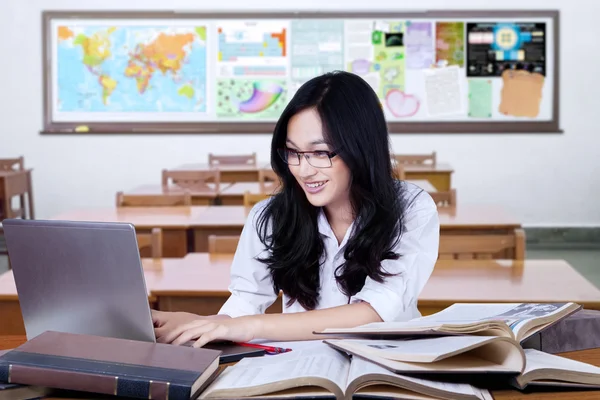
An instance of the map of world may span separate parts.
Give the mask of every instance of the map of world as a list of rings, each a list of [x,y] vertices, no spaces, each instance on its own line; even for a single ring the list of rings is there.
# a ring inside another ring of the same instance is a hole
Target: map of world
[[[115,26],[59,26],[58,31],[57,54],[58,112],[101,112],[130,113],[149,112],[206,112],[206,26],[190,27]]]

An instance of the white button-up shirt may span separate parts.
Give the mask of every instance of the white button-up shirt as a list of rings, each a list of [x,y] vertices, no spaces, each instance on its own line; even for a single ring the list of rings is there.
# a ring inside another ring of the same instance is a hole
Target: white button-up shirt
[[[364,301],[369,303],[384,321],[403,321],[421,316],[417,308],[417,298],[432,273],[438,254],[440,229],[437,208],[430,195],[414,184],[403,182],[404,192],[409,206],[405,212],[403,233],[394,251],[400,255],[399,260],[383,260],[382,265],[383,270],[397,274],[386,278],[382,284],[367,277],[363,289],[351,297],[344,295],[337,286],[334,271],[343,262],[344,248],[352,231],[353,225],[349,227],[343,241],[339,244],[322,210],[318,218],[318,230],[324,237],[325,259],[320,272],[320,290],[317,309],[327,308]],[[231,267],[231,282],[229,288],[231,295],[218,313],[234,317],[259,314],[263,313],[277,298],[269,271],[264,264],[254,258],[259,255],[264,258],[266,250],[259,238],[256,229],[256,216],[269,200],[265,200],[253,207],[241,234],[238,246]],[[283,293],[283,313],[307,311],[297,302],[287,307],[288,297]]]

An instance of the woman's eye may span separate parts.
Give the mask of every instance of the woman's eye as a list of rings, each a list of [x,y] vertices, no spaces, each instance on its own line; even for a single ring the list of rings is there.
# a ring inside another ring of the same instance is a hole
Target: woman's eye
[[[324,158],[328,157],[328,155],[329,153],[325,151],[318,151],[314,152],[315,157]]]

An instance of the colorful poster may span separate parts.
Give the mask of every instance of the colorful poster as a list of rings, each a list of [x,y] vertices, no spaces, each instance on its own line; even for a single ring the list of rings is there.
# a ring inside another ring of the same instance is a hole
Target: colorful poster
[[[404,91],[405,87],[405,47],[404,42],[405,22],[391,22],[387,21],[384,26],[385,31],[379,30],[374,30],[372,34],[372,40],[374,55],[374,59],[373,68],[379,73],[380,85],[378,95],[381,99],[385,99],[389,92],[393,90]]]
[[[343,69],[344,61],[344,20],[326,20],[296,19],[291,22],[291,43],[290,47],[291,79],[298,86],[312,78],[327,72]]]
[[[180,24],[162,26],[142,25],[129,25],[115,21],[114,25],[101,24],[92,20],[61,24],[56,27],[57,40],[56,45],[55,73],[56,91],[54,109],[57,113],[57,120],[68,120],[79,119],[102,122],[145,119],[173,120],[173,113],[189,113],[194,114],[206,112],[206,47],[207,33],[205,25]]]
[[[540,105],[542,98],[542,91],[545,79],[543,75],[522,70],[505,70],[502,75],[503,86],[501,92],[501,102],[498,111],[505,115],[520,117],[525,117],[534,118],[538,116],[540,111]]]
[[[469,89],[468,103],[469,107],[468,116],[474,118],[492,118],[492,82],[488,79],[471,79],[468,81]]]
[[[286,106],[287,92],[285,79],[271,79],[250,78],[246,79],[220,79],[217,83],[217,103],[216,112],[218,117],[233,118],[255,119],[266,118],[277,118]]]
[[[467,75],[479,77],[492,76],[496,77],[501,76],[503,71],[507,69],[523,69],[543,75],[546,75],[546,23],[532,23],[520,22],[518,23],[467,23],[467,58],[468,62]]]
[[[245,119],[278,118],[287,101],[287,86],[286,77],[288,76],[287,21],[226,21],[218,24],[217,30],[218,38],[218,47],[216,113],[218,117]]]
[[[463,22],[436,22],[436,63],[446,63],[447,66],[453,65],[464,66],[465,50],[465,36],[464,31],[465,27]]]
[[[458,66],[451,66],[440,68],[432,68],[424,70],[425,76],[425,90],[427,109],[430,116],[440,116],[458,114],[463,113],[463,102],[460,88],[461,74]]]
[[[433,33],[433,24],[430,22],[415,22],[407,21],[406,26],[405,44],[406,50],[406,69],[422,69],[431,67],[433,65],[435,55]]]

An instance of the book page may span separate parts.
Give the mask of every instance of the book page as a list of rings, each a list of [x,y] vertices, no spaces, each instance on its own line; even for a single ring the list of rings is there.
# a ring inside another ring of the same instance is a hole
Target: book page
[[[400,387],[412,390],[418,393],[427,393],[427,389],[423,390],[427,388],[433,389],[451,394],[471,395],[475,397],[480,398],[478,394],[479,390],[469,384],[435,381],[396,374],[382,367],[359,357],[353,357],[348,376],[348,381],[349,385],[353,381],[361,376],[368,375],[372,375],[387,376]]]
[[[434,362],[442,359],[453,353],[457,354],[463,352],[470,347],[477,347],[483,343],[491,341],[495,337],[481,336],[447,336],[424,339],[402,340],[354,340],[354,339],[334,341],[331,342],[345,342],[351,344],[360,348],[364,351],[381,357],[393,360],[412,362]]]
[[[250,388],[298,378],[310,378],[318,377],[330,380],[343,391],[345,387],[350,363],[348,357],[324,344],[320,343],[302,350],[275,355],[253,358],[245,358],[221,374],[207,390],[208,393],[217,390]]]
[[[534,349],[525,349],[526,359],[526,367],[524,373],[525,374],[538,369],[552,369],[569,371],[574,372],[580,372],[594,374],[598,374],[600,379],[600,368],[593,365],[569,359],[559,356],[542,352]]]

